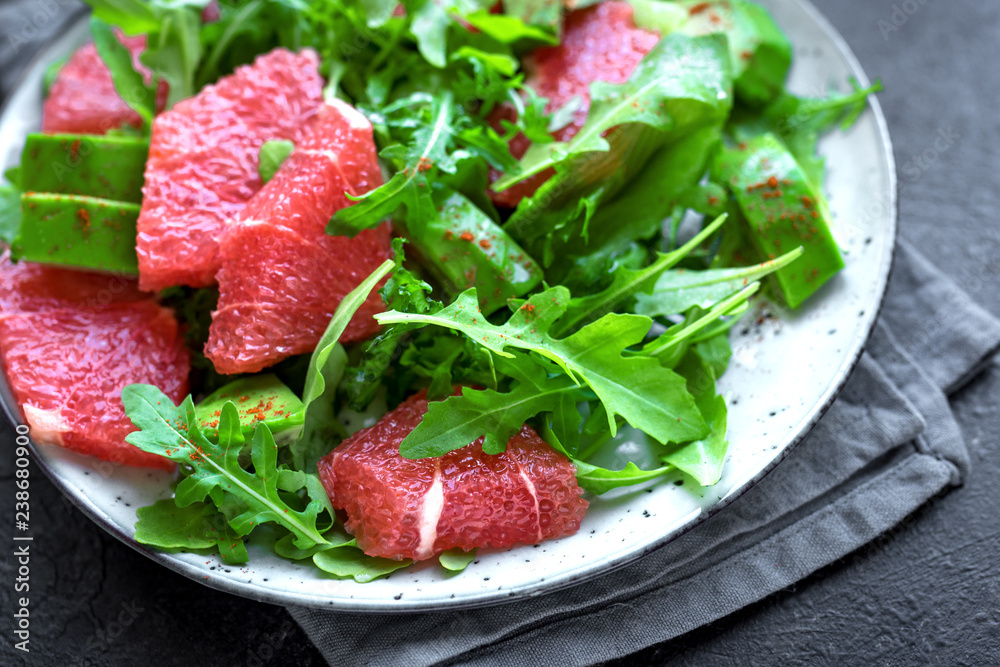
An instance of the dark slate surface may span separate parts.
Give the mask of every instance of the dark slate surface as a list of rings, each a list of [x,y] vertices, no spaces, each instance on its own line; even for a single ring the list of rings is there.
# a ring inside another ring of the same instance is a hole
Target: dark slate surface
[[[996,491],[1000,486],[1000,363],[996,363],[957,396],[953,403],[972,452],[973,469],[965,486],[934,500],[880,540],[784,592],[700,630],[620,663],[720,665],[752,662],[798,664],[1000,664],[1000,514]],[[900,231],[992,312],[1000,316],[1000,195],[997,173],[1000,132],[1000,4],[985,0],[818,0],[817,4],[844,35],[871,76],[882,77],[888,90],[881,96],[895,144],[902,194]],[[217,593],[163,569],[108,536],[75,509],[35,470],[32,482],[31,664],[116,665],[309,665],[323,662],[282,609]],[[0,538],[6,542],[0,574],[0,664],[21,664],[25,657],[12,649],[13,576],[13,467],[10,454],[0,458]],[[41,27],[31,30],[9,0],[0,5],[0,58],[8,60],[17,35],[37,38],[58,27],[58,18],[43,18]],[[22,7],[54,6],[64,13],[71,1],[19,2]],[[3,450],[9,452],[13,435],[5,424],[0,427]],[[954,138],[944,152],[933,147],[941,132]]]

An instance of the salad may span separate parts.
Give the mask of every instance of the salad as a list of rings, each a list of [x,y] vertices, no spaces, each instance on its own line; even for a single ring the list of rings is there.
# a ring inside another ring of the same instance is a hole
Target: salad
[[[472,0],[91,1],[93,42],[50,70],[40,133],[31,135],[0,196],[0,359],[35,439],[120,464],[176,470],[169,496],[138,511],[135,540],[166,550],[217,552],[229,565],[247,562],[249,541],[338,577],[365,582],[426,559],[460,572],[481,548],[505,548],[574,534],[591,504],[615,489],[644,488],[680,471],[691,485],[718,484],[728,452],[727,403],[715,388],[730,359],[729,331],[762,295],[796,310],[844,268],[823,191],[824,165],[815,148],[822,132],[854,123],[879,85],[815,100],[785,90],[793,48],[765,9],[745,0],[476,1]],[[602,467],[597,461],[625,437],[639,443],[660,466]]]

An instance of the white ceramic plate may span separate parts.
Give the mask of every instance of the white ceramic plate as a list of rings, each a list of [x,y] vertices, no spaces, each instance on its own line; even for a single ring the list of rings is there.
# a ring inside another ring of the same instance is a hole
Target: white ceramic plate
[[[205,555],[160,553],[133,542],[136,509],[169,495],[166,474],[116,467],[51,446],[35,446],[36,460],[58,487],[86,514],[125,543],[168,567],[210,587],[268,602],[371,612],[408,611],[477,606],[542,594],[612,570],[659,548],[733,501],[764,476],[808,433],[832,402],[858,360],[876,318],[890,272],[896,230],[895,171],[889,139],[878,103],[873,100],[869,111],[850,132],[830,134],[820,145],[828,163],[827,189],[836,224],[834,232],[845,253],[847,268],[801,311],[794,314],[770,308],[779,318],[751,319],[734,331],[734,361],[720,384],[731,405],[729,424],[731,450],[720,484],[706,489],[675,485],[672,478],[647,489],[594,500],[579,534],[530,549],[530,563],[523,548],[482,553],[462,575],[448,577],[435,565],[418,566],[365,585],[328,578],[315,568],[282,560],[258,543],[250,545],[250,562],[244,567],[228,567]],[[790,88],[800,94],[823,96],[833,88],[843,89],[851,75],[867,86],[867,78],[843,41],[811,5],[795,0],[762,0],[795,44],[795,61]],[[87,21],[81,20],[33,63],[0,119],[0,153],[5,169],[18,161],[25,135],[39,128],[43,72],[48,64],[64,56],[88,38]],[[20,415],[4,383],[1,397],[10,416]],[[627,456],[628,444],[619,453]]]

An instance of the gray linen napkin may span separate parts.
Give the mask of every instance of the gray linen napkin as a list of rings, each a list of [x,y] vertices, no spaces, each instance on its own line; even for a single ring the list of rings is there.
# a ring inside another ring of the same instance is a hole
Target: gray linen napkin
[[[587,665],[624,656],[684,634],[761,599],[862,548],[893,527],[942,490],[961,483],[969,467],[968,452],[946,398],[959,388],[1000,348],[1000,324],[910,246],[901,241],[882,316],[860,362],[837,401],[812,432],[765,480],[704,524],[634,564],[577,587],[536,598],[482,609],[392,616],[289,609],[331,665]]]

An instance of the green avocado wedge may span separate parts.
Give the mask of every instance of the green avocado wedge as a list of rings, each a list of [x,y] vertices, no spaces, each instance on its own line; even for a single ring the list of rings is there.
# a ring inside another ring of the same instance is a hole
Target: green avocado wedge
[[[23,191],[86,196],[132,203],[141,203],[145,169],[149,148],[148,140],[131,137],[61,134],[54,135],[32,134],[27,137],[22,157],[19,188]]]
[[[82,196],[28,192],[21,196],[22,217],[18,236],[14,240],[11,250],[12,259],[62,265],[76,268],[135,275],[139,272],[136,251],[136,223],[140,209],[138,204]]]
[[[792,155],[774,134],[767,133],[751,138],[736,146],[722,149],[716,157],[713,167],[713,178],[729,187],[746,221],[749,239],[764,260],[773,259],[800,246],[806,251],[801,259],[774,274],[785,301],[790,308],[797,308],[844,267],[843,258],[830,230],[831,218],[824,198]]]
[[[509,235],[486,214],[461,194],[453,193],[441,204],[438,217],[422,222],[419,229],[409,228],[411,242],[416,250],[429,260],[427,264],[451,293],[457,295],[471,287],[476,287],[481,295],[480,306],[484,314],[490,314],[505,305],[509,299],[525,295],[541,283],[543,276],[540,266]]]
[[[202,430],[207,437],[214,439],[218,437],[219,421],[223,407],[228,402],[232,402],[236,407],[240,417],[241,431],[248,441],[259,423],[267,424],[278,445],[296,440],[302,429],[305,418],[305,406],[298,396],[273,374],[264,374],[238,379],[222,387],[201,401],[196,407],[196,417]]]

